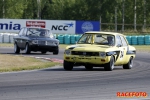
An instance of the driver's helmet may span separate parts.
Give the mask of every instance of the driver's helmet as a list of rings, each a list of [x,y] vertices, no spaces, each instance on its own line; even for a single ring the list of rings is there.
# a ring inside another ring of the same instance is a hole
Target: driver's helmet
[[[108,44],[112,44],[110,45],[114,44],[113,37],[114,36],[107,36]]]
[[[40,36],[45,36],[45,32],[43,31],[41,31]]]

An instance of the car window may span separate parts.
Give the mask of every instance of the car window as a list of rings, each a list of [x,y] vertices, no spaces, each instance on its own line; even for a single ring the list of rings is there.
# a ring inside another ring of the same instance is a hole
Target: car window
[[[27,35],[30,36],[43,37],[52,37],[51,34],[53,34],[48,31],[50,30],[39,28],[29,28],[27,31]]]
[[[24,30],[22,34],[23,35],[25,36],[27,32],[27,28],[24,28]]]
[[[87,44],[92,43],[100,45],[113,45],[111,46],[115,45],[115,36],[114,35],[106,34],[83,34],[81,38],[78,42],[78,43],[82,43]]]
[[[20,37],[23,33],[24,29],[25,28],[22,28],[19,32]]]
[[[95,44],[106,45],[115,45],[115,37],[113,35],[105,34],[95,34],[94,38],[94,42]]]
[[[120,36],[122,41],[123,46],[127,46],[127,43],[124,37],[122,36]]]
[[[116,37],[116,41],[117,45],[121,45],[122,46],[123,45],[121,39],[121,38],[118,34]]]
[[[86,34],[82,35],[81,39],[77,42],[79,43],[83,44],[81,43],[85,44],[89,44],[92,43],[92,34]]]

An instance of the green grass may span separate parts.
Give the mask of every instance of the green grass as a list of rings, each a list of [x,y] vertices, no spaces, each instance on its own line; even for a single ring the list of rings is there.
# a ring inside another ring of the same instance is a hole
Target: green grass
[[[0,43],[0,47],[14,47],[14,44],[12,43]],[[66,44],[60,44],[59,47],[63,49],[66,49],[64,48],[69,45]]]
[[[5,54],[0,54],[0,72],[8,72],[17,71],[28,70],[41,69],[46,68],[57,65],[62,65],[59,63],[50,61],[41,59],[37,59],[32,57],[26,57],[21,55],[17,56]]]
[[[135,47],[137,51],[148,52],[150,52],[150,45],[134,45],[134,47]]]
[[[15,45],[12,43],[0,43],[0,47],[13,47]]]

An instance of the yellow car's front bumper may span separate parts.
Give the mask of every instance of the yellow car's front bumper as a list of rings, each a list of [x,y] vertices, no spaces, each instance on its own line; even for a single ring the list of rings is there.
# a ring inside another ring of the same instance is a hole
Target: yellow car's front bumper
[[[64,55],[64,60],[69,62],[80,63],[84,63],[97,64],[105,64],[109,62],[110,60],[110,56],[107,56],[104,58],[96,56],[85,56],[71,55]]]

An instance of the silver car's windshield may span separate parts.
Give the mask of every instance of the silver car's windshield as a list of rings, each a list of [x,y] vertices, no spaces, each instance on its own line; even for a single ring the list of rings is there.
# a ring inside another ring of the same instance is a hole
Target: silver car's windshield
[[[40,37],[48,37],[53,38],[54,37],[52,33],[51,34],[50,30],[38,28],[29,28],[27,32],[27,36],[31,36]]]
[[[105,45],[114,45],[115,43],[115,39],[114,35],[106,34],[86,34],[82,35],[82,36],[78,42],[80,44],[92,44]]]

